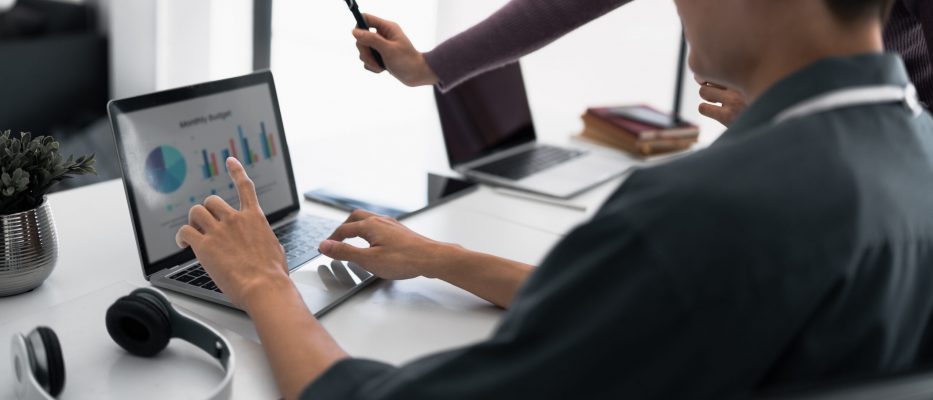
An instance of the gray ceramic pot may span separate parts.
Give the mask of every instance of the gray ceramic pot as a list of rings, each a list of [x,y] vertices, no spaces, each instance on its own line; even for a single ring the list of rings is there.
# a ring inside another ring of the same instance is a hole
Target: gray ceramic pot
[[[11,296],[32,290],[42,284],[48,277],[56,265],[58,254],[58,242],[51,209],[47,199],[43,199],[42,204],[35,209],[10,215],[0,215],[0,296]]]

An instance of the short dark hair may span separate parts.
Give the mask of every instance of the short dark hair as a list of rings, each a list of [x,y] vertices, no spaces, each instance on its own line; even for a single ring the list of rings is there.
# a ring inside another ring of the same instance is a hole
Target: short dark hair
[[[880,17],[884,22],[888,18],[893,2],[892,0],[826,0],[831,11],[840,19],[846,21],[851,21],[871,17]]]

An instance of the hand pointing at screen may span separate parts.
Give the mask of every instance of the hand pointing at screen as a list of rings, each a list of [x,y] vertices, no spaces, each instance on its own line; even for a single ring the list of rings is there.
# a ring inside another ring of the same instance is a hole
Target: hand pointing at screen
[[[193,206],[189,213],[189,224],[180,228],[175,241],[182,247],[191,247],[206,270],[226,296],[234,303],[248,310],[252,297],[261,296],[268,284],[288,281],[287,264],[284,251],[261,210],[252,180],[247,175],[241,163],[233,157],[226,161],[230,175],[236,186],[240,200],[240,210],[236,210],[218,196],[210,196],[200,205]]]
[[[191,247],[206,271],[227,297],[250,315],[254,323],[283,396],[288,399],[298,398],[300,391],[313,379],[339,360],[347,356],[307,309],[300,295],[288,275],[284,250],[276,238],[261,209],[254,185],[241,163],[233,157],[225,160],[229,173],[236,186],[240,201],[240,210],[235,209],[218,196],[212,196],[190,210],[188,223],[177,232],[176,241],[180,247]]]

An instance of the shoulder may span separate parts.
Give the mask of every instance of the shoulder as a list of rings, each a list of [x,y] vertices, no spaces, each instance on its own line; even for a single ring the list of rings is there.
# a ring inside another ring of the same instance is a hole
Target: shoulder
[[[782,246],[794,246],[787,238],[806,240],[851,224],[856,220],[859,183],[843,154],[828,150],[831,146],[817,141],[803,146],[780,136],[793,131],[793,125],[779,131],[763,130],[748,137],[721,143],[668,164],[635,172],[595,218],[594,225],[608,224],[636,230],[657,246],[663,246],[662,251],[670,263],[696,262],[706,256],[711,263],[729,253],[736,262],[739,258],[758,259],[757,255],[775,251]]]
[[[733,222],[753,221],[766,216],[788,213],[798,214],[819,208],[822,203],[813,201],[814,198],[849,199],[857,186],[846,155],[835,150],[833,142],[845,140],[825,137],[825,133],[803,129],[809,139],[799,136],[800,129],[791,124],[781,129],[763,129],[738,138],[728,138],[694,154],[669,163],[635,172],[606,205],[603,212],[607,214],[631,214],[644,225],[655,225],[658,221],[704,214],[720,218],[730,215],[740,215],[744,218]],[[824,137],[813,140],[816,134]]]

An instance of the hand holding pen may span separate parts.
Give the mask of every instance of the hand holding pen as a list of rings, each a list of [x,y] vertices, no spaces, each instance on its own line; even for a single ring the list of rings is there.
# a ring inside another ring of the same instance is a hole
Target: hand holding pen
[[[353,32],[359,52],[360,59],[364,64],[365,69],[374,73],[380,73],[386,69],[400,81],[409,86],[433,85],[438,82],[438,78],[428,64],[423,54],[416,49],[398,24],[369,14],[361,14],[360,17],[367,26],[374,28],[375,32],[359,27],[359,20]],[[355,0],[346,0],[350,3],[355,4]]]
[[[357,23],[357,28],[367,31],[369,31],[370,27],[364,17],[360,12],[356,0],[345,0],[355,19]],[[371,55],[380,68],[386,69],[384,61],[381,56],[379,52],[373,48],[370,48]]]

